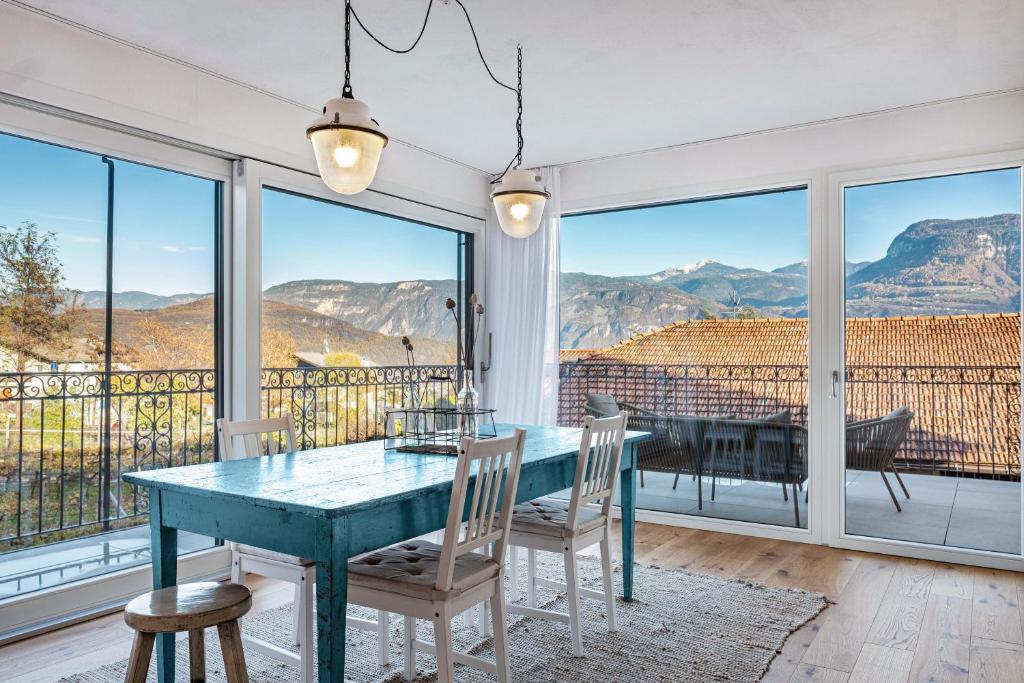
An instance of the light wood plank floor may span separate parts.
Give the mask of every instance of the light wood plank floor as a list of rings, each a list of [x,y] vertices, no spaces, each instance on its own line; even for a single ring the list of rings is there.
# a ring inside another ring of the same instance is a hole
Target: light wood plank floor
[[[946,681],[1018,683],[1024,679],[1024,607],[1024,574],[876,555],[810,545],[640,523],[637,532],[637,559],[644,563],[821,592],[838,603],[789,638],[764,680],[839,683],[867,682]],[[11,683],[52,682],[69,673],[90,669],[127,656],[132,638],[119,613],[107,616],[0,648],[0,678]],[[254,578],[255,609],[267,609],[291,601],[291,587]]]

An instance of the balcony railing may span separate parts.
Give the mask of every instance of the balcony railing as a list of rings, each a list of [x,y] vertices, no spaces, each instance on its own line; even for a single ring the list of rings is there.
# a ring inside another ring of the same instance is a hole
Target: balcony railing
[[[940,475],[966,474],[993,477],[1017,477],[1020,471],[1021,372],[1018,366],[950,367],[926,366],[849,366],[846,371],[847,421],[877,417],[904,405],[916,414],[895,462],[900,469]],[[773,365],[637,365],[597,362],[567,362],[560,365],[559,422],[566,425],[580,424],[587,393],[611,394],[618,400],[661,415],[699,415],[743,419],[760,418],[789,409],[796,424],[807,425],[807,366]]]
[[[322,368],[276,368],[263,370],[261,382],[261,411],[266,418],[291,413],[295,419],[300,448],[305,449],[383,438],[385,411],[390,407],[410,405],[414,393],[419,405],[428,406],[446,403],[454,407],[457,366],[439,365],[422,365],[412,367]]]
[[[209,462],[216,459],[216,373],[209,369],[114,372],[107,378],[104,372],[0,373],[0,552],[144,523],[149,504],[144,491],[120,481],[124,472]],[[260,411],[264,417],[291,413],[296,421],[300,447],[304,449],[383,437],[385,409],[410,402],[413,391],[423,406],[454,400],[455,366],[351,368],[270,368],[262,370]]]

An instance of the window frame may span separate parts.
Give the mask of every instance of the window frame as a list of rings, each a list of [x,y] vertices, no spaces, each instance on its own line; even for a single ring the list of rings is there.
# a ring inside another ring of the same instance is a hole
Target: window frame
[[[827,177],[828,198],[826,266],[832,266],[828,273],[826,310],[828,314],[825,344],[825,375],[834,370],[840,373],[836,399],[825,396],[819,408],[826,426],[827,443],[822,453],[845,453],[845,366],[845,188],[892,182],[907,181],[1013,168],[1020,169],[1022,183],[1021,194],[1024,205],[1024,148],[991,153],[960,156],[881,166],[870,166],[830,173]],[[1024,570],[1024,523],[1021,528],[1022,554],[1016,555],[976,549],[952,548],[917,542],[859,536],[845,531],[845,467],[840,458],[824,458],[819,467],[825,476],[818,486],[832,503],[822,511],[827,515],[823,542],[831,546],[860,551],[899,555],[906,557],[1020,571]],[[1021,481],[1021,517],[1024,521],[1024,476]]]
[[[234,183],[230,160],[48,113],[28,109],[0,101],[0,132],[31,140],[218,182],[219,189],[217,234],[215,238],[215,324],[218,416],[229,406],[231,388],[226,353],[232,312],[229,294]],[[77,622],[119,609],[131,598],[151,587],[151,566],[145,564],[1,600],[0,605],[5,615],[4,631],[0,632],[0,644]],[[195,580],[222,576],[229,565],[230,554],[224,545],[179,556],[179,575],[182,580]]]
[[[483,260],[485,236],[483,219],[416,200],[406,199],[384,192],[370,191],[348,196],[338,194],[328,188],[317,175],[285,168],[251,159],[235,161],[235,198],[236,206],[233,249],[236,254],[245,254],[245,261],[234,260],[232,299],[236,315],[233,321],[230,361],[233,392],[229,413],[233,419],[257,419],[260,415],[260,398],[262,311],[262,191],[266,188],[412,222],[435,228],[469,235],[472,239],[466,265],[467,292],[473,289],[484,298]]]

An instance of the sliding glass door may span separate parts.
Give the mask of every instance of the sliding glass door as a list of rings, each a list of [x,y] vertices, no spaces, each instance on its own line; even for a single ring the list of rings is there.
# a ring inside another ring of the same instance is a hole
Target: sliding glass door
[[[633,428],[652,432],[656,438],[640,447],[637,508],[656,512],[792,528],[808,528],[807,483],[809,472],[808,411],[808,191],[804,187],[568,216],[561,225],[561,340],[559,422],[575,426],[586,416],[628,410]]]
[[[843,520],[846,535],[1014,555],[1021,554],[1021,168],[1016,166],[973,172],[844,185],[841,189],[844,250],[845,417],[841,430],[844,494]]]
[[[0,599],[149,563],[148,503],[145,492],[121,483],[122,473],[215,460],[214,422],[219,413],[219,241],[223,182],[0,133]],[[211,546],[213,540],[184,534],[178,544],[182,554]]]

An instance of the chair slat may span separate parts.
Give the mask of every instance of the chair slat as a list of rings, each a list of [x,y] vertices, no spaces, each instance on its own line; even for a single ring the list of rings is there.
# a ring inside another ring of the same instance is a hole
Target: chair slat
[[[620,462],[628,414],[623,410],[617,416],[606,418],[596,418],[589,416],[584,420],[583,434],[577,464],[577,470],[568,512],[567,523],[568,528],[575,528],[579,513],[583,506],[598,500],[603,500],[602,511],[605,516],[609,514],[616,478]]]
[[[525,430],[517,429],[514,436],[482,440],[463,439],[460,447],[438,572],[437,589],[446,591],[451,589],[455,563],[457,557],[493,544],[491,554],[497,561],[502,562],[510,527],[526,434]],[[466,509],[467,488],[475,470],[476,478],[474,491]],[[464,537],[460,534],[464,515],[468,517]],[[503,485],[504,495],[500,496]]]
[[[216,423],[218,432],[222,460],[231,460],[294,451],[296,440],[294,421],[290,414],[275,418],[246,421],[230,421],[225,418],[218,419]],[[236,437],[241,443],[241,450],[235,447]]]

